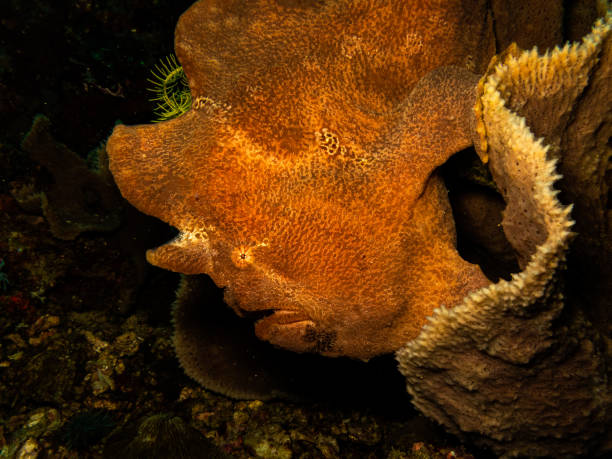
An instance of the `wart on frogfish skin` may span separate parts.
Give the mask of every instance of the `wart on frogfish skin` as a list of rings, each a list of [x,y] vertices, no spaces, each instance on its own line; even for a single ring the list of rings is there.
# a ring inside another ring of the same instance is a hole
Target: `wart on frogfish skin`
[[[370,162],[365,154],[357,155],[352,147],[341,143],[338,135],[323,127],[320,131],[315,132],[316,141],[320,150],[324,152],[327,157],[347,161],[352,161],[356,164],[362,166],[367,166]]]
[[[225,112],[229,111],[232,105],[219,103],[209,97],[205,96],[199,96],[194,99],[192,106],[193,110],[204,110],[210,112],[221,109]]]

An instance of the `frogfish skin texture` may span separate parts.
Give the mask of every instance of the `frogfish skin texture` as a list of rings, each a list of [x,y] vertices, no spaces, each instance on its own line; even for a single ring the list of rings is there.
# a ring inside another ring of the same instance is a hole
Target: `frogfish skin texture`
[[[454,153],[473,144],[475,134],[473,108],[476,98],[477,72],[483,72],[495,48],[491,22],[484,1],[394,2],[384,1],[201,1],[194,4],[181,18],[176,29],[175,50],[186,73],[194,102],[191,110],[176,119],[152,125],[117,126],[108,143],[111,170],[124,197],[142,211],[168,222],[180,231],[176,239],[146,254],[153,265],[187,274],[207,273],[226,293],[226,302],[239,314],[259,312],[255,328],[258,337],[288,350],[365,359],[395,350],[416,336],[436,306],[456,304],[468,293],[489,283],[478,267],[460,258],[455,247],[455,228],[445,186],[435,170]]]

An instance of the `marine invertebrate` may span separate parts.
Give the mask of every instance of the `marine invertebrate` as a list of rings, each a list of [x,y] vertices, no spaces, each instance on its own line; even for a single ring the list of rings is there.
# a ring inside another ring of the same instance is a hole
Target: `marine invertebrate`
[[[49,171],[54,179],[52,183],[46,185],[40,195],[40,206],[54,236],[64,240],[72,240],[85,231],[110,231],[116,229],[120,222],[120,198],[106,167],[106,152],[103,146],[95,151],[101,158],[98,170],[90,169],[83,159],[53,138],[49,119],[43,115],[37,115],[34,120],[31,128],[22,142],[22,148],[29,154],[31,158]],[[25,206],[32,207],[31,198],[32,193],[30,189],[27,197],[17,193],[13,196],[21,203],[25,201]]]
[[[612,284],[609,271],[610,233],[602,238],[601,219],[610,214],[605,201],[609,187],[604,178],[612,152],[606,140],[612,135],[610,77],[612,70],[612,14],[608,14],[580,44],[569,45],[541,56],[534,50],[525,53],[512,46],[480,83],[479,114],[483,145],[490,159],[492,173],[507,202],[503,223],[505,233],[519,255],[522,271],[498,283],[467,296],[456,308],[438,308],[418,338],[408,343],[396,354],[416,407],[451,430],[490,446],[499,454],[536,456],[547,455],[574,455],[607,449],[605,437],[611,420],[608,380],[610,357],[604,338],[610,321],[589,322],[602,316],[598,308]],[[592,253],[594,245],[599,251],[598,258],[605,262],[589,269],[601,284],[596,290],[581,278],[586,256]],[[591,215],[575,212],[576,226],[570,216],[571,206],[562,206],[552,185],[561,178],[556,169],[566,172],[559,184],[577,209],[591,207]],[[576,227],[581,227],[577,239],[583,251],[566,258]],[[591,135],[596,130],[598,135],[580,143],[576,140]],[[569,275],[562,276],[567,264]],[[583,163],[596,165],[585,169]]]
[[[147,457],[152,459],[173,457],[180,459],[200,458],[204,457],[214,459],[225,459],[229,457],[218,449],[210,440],[203,436],[201,432],[188,425],[179,417],[166,413],[154,415],[141,419],[138,425],[130,423],[110,438],[104,450],[103,458],[117,458],[117,452],[121,451],[121,457],[128,459],[138,459]]]
[[[154,96],[151,100],[156,103],[155,113],[156,117],[155,122],[164,121],[174,118],[181,115],[190,109],[192,102],[191,95],[185,74],[182,68],[178,63],[174,55],[169,55],[166,59],[162,59],[152,72],[153,78],[148,80],[153,85],[149,90],[153,92]]]
[[[98,443],[112,431],[117,424],[109,412],[105,410],[98,409],[94,410],[84,411],[76,414],[64,425],[62,435],[64,441],[69,448],[75,450],[84,450]]]

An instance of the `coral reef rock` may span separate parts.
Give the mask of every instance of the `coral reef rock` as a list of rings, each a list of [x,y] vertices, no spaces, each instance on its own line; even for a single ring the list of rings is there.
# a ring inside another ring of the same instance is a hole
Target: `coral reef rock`
[[[565,456],[609,450],[610,402],[609,379],[610,347],[598,325],[588,320],[596,305],[589,301],[610,287],[609,261],[597,268],[598,279],[608,287],[589,293],[589,283],[577,285],[575,278],[581,279],[584,261],[579,251],[570,258],[566,255],[574,238],[573,228],[581,229],[576,240],[582,246],[602,248],[596,259],[609,260],[609,234],[601,229],[611,213],[606,206],[607,185],[602,172],[609,168],[610,146],[605,143],[612,133],[610,73],[612,17],[608,14],[580,44],[567,45],[540,56],[537,51],[523,52],[513,45],[497,59],[479,85],[478,128],[483,140],[476,148],[482,158],[489,159],[491,172],[507,203],[502,224],[507,237],[517,252],[522,272],[469,295],[453,309],[439,307],[418,337],[396,353],[401,372],[406,376],[408,392],[414,397],[414,404],[424,413],[445,425],[448,429],[486,445],[502,455]],[[562,205],[552,184],[558,182],[575,207]],[[584,208],[591,205],[593,212],[584,216]],[[558,169],[564,172],[564,181],[559,181]]]
[[[50,226],[52,234],[59,239],[72,240],[84,231],[113,231],[120,225],[121,201],[111,177],[106,168],[106,149],[102,146],[92,152],[97,167],[90,168],[84,160],[65,146],[53,139],[50,120],[43,115],[37,115],[34,120],[32,127],[22,142],[22,148],[30,154],[31,158],[49,171],[54,178],[39,195],[42,211]],[[20,203],[26,198],[18,195],[16,197]],[[31,204],[22,206],[27,209]]]

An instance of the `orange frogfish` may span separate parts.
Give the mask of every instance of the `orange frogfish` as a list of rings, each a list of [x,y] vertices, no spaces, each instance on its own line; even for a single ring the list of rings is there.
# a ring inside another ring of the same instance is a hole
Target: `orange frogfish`
[[[593,14],[607,15],[579,42],[541,54],[520,48],[553,46],[562,40],[561,31],[581,37],[589,2],[501,1],[266,0],[199,0],[181,17],[176,30],[175,51],[188,79],[193,101],[191,109],[178,118],[153,125],[117,126],[107,145],[112,172],[123,196],[139,209],[178,228],[178,237],[146,255],[151,264],[186,274],[206,274],[225,291],[225,300],[240,316],[255,317],[256,336],[286,350],[363,359],[394,351],[415,407],[447,428],[507,456],[574,456],[590,452],[609,453],[610,395],[609,297],[612,286],[608,267],[612,256],[610,206],[612,15],[607,2],[592,2]],[[521,268],[507,278],[491,284],[479,267],[464,260],[457,251],[454,219],[439,168],[454,153],[472,146],[489,167],[505,205],[502,227]],[[198,303],[190,285],[182,284],[176,315],[184,365],[193,376],[205,357],[198,354],[197,326],[185,327],[186,309]],[[232,390],[227,393],[247,397],[249,393]]]
[[[439,1],[426,4],[382,1],[203,1],[196,2],[181,18],[176,29],[175,50],[187,76],[193,101],[192,108],[180,117],[158,124],[116,127],[108,143],[111,170],[124,197],[143,212],[159,218],[180,230],[177,238],[147,253],[149,263],[185,274],[206,273],[225,291],[226,302],[240,315],[257,311],[256,336],[288,350],[365,359],[395,350],[418,335],[428,316],[440,305],[454,306],[469,292],[490,283],[479,268],[457,255],[454,223],[445,186],[436,169],[454,153],[473,144],[477,77],[474,71],[484,71],[495,46],[485,1]]]

